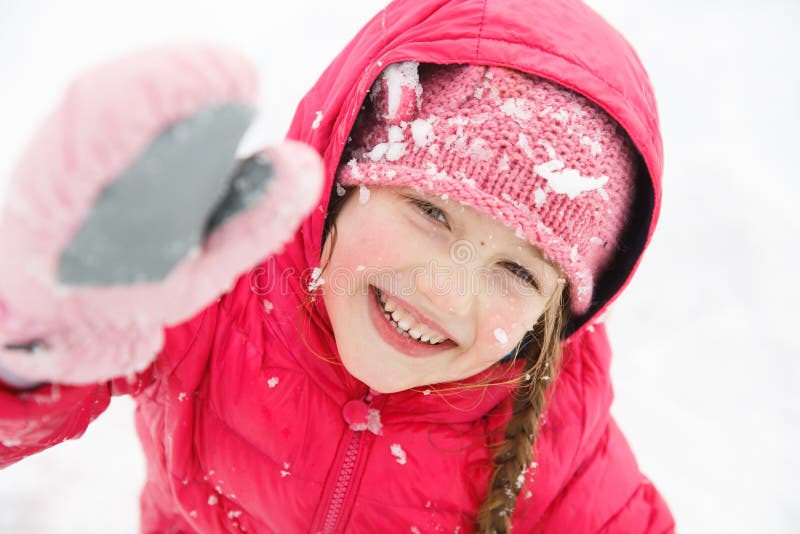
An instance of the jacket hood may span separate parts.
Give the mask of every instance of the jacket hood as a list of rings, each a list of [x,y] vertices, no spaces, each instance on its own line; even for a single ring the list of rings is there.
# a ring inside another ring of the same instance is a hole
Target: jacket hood
[[[443,64],[466,63],[507,67],[542,77],[578,92],[599,105],[625,129],[637,150],[641,161],[632,213],[621,237],[620,252],[597,280],[592,305],[584,315],[572,318],[566,330],[566,337],[601,316],[627,285],[637,268],[653,233],[660,212],[663,152],[655,101],[650,81],[635,51],[623,37],[593,10],[578,0],[397,0],[375,15],[333,61],[299,104],[287,137],[310,144],[322,154],[327,178],[318,206],[304,222],[299,233],[308,267],[319,264],[324,220],[336,171],[350,131],[363,101],[374,81],[389,64],[405,61]]]
[[[641,158],[632,215],[621,236],[620,253],[596,281],[594,301],[585,315],[572,318],[566,329],[564,365],[573,369],[564,376],[595,376],[592,386],[559,383],[555,391],[577,387],[574,393],[593,415],[586,420],[599,421],[605,417],[611,401],[608,346],[604,328],[594,328],[599,318],[629,282],[652,235],[659,212],[661,195],[662,146],[655,103],[648,76],[631,46],[606,21],[579,0],[396,0],[373,17],[326,69],[300,103],[287,136],[314,146],[322,156],[326,177],[321,200],[302,224],[280,261],[291,262],[278,267],[309,271],[319,265],[325,217],[335,176],[351,128],[372,83],[389,64],[406,61],[446,64],[469,63],[507,67],[542,77],[580,93],[609,113],[628,133]],[[510,386],[494,383],[496,365],[460,383],[493,383],[486,387],[468,389],[443,402],[439,395],[422,395],[413,389],[386,395],[382,413],[396,421],[418,420],[453,423],[474,421],[492,411],[499,416],[499,425],[510,414]],[[297,361],[315,381],[341,404],[369,389],[335,361],[335,366],[309,354]],[[316,300],[306,345],[316,354],[339,356],[330,321],[321,298]],[[519,360],[507,369],[513,377],[525,361]],[[283,343],[292,344],[286,332]],[[295,299],[302,299],[300,286]],[[498,409],[501,402],[509,409]],[[583,371],[574,366],[589,366]]]

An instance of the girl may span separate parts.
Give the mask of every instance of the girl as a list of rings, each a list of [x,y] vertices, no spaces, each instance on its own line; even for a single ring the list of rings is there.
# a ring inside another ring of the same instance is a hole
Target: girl
[[[0,458],[4,466],[66,439],[78,437],[118,393],[136,396],[136,425],[147,457],[148,479],[140,500],[144,532],[575,532],[668,532],[674,528],[670,512],[652,484],[640,472],[623,436],[611,417],[610,350],[601,316],[632,276],[653,230],[660,204],[661,148],[657,117],[647,76],[629,45],[595,13],[578,1],[544,2],[397,0],[372,19],[329,67],[299,106],[288,137],[311,145],[322,155],[323,171],[303,147],[291,141],[232,164],[235,139],[246,128],[253,76],[234,54],[207,47],[177,47],[145,53],[96,69],[73,85],[57,113],[43,126],[18,168],[3,222],[3,250],[14,258],[0,278],[0,368],[7,384],[0,395]]]

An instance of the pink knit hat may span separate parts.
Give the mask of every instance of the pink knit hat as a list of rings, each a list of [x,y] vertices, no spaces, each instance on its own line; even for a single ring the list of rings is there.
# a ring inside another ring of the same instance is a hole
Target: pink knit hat
[[[444,194],[489,214],[538,247],[550,261],[558,264],[569,280],[572,312],[580,316],[590,307],[596,276],[610,262],[633,201],[636,160],[634,149],[621,126],[596,105],[579,94],[541,78],[500,67],[422,64],[407,62],[389,65],[370,89],[371,108],[367,105],[357,119],[337,179],[343,185],[385,185],[413,187],[436,194]]]

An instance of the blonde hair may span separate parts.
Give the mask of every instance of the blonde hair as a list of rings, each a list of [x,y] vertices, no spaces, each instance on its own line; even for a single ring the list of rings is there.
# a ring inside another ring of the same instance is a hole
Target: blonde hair
[[[534,445],[540,429],[539,420],[548,406],[553,384],[556,380],[561,361],[561,334],[566,321],[569,308],[569,293],[565,285],[559,284],[541,319],[534,328],[534,341],[522,353],[527,362],[520,378],[521,385],[514,394],[511,418],[505,428],[503,439],[497,443],[486,445],[495,452],[492,457],[494,470],[490,478],[487,497],[479,508],[475,523],[475,530],[482,534],[503,534],[509,532],[511,527],[511,516],[516,506],[516,502],[523,485],[525,473],[530,469],[534,455]]]
[[[556,380],[561,361],[561,335],[568,320],[569,300],[569,282],[565,284],[559,283],[550,298],[541,318],[531,331],[533,336],[531,342],[521,350],[519,344],[512,358],[511,365],[521,356],[527,362],[521,374],[504,383],[518,383],[512,406],[512,415],[506,427],[501,440],[495,443],[488,443],[492,436],[487,434],[487,448],[494,451],[492,458],[494,470],[489,480],[488,495],[477,511],[474,528],[481,534],[503,534],[510,531],[512,515],[527,471],[530,467],[534,456],[534,446],[539,430],[539,419],[546,410],[553,384]],[[323,244],[330,231],[332,242],[325,264],[329,261],[336,241],[336,219],[343,204],[356,188],[348,186],[341,197],[333,188],[323,230]],[[497,385],[497,381],[483,384],[467,384],[469,388]],[[306,299],[302,308],[311,314],[314,308]],[[339,363],[335,359],[316,354],[312,349],[315,355],[331,363]]]

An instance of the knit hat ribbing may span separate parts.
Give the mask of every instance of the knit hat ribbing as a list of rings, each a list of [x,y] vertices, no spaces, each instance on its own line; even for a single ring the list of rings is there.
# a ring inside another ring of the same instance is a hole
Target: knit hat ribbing
[[[438,65],[408,62],[389,65],[373,85],[370,94],[372,106],[361,112],[354,126],[337,179],[343,185],[386,185],[412,187],[448,196],[487,213],[542,250],[546,258],[559,265],[570,281],[572,312],[579,315],[588,311],[597,273],[605,267],[613,255],[633,199],[636,161],[634,149],[622,128],[600,108],[581,95],[546,80],[506,68],[465,65]]]

